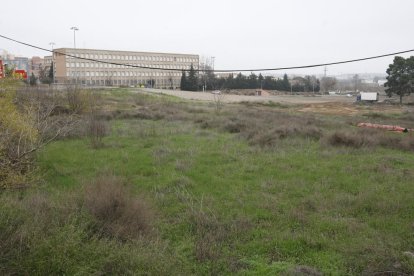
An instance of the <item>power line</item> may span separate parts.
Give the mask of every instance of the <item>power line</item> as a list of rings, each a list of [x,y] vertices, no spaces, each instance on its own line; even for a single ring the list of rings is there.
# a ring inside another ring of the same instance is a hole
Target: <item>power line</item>
[[[358,62],[368,60],[375,59],[407,53],[414,52],[414,48],[409,50],[401,51],[387,54],[355,59],[340,61],[325,63],[308,65],[285,67],[270,68],[254,69],[230,69],[226,70],[204,69],[194,69],[194,71],[199,72],[213,72],[222,73],[229,72],[227,73],[236,72],[247,72],[270,71],[275,71],[297,69],[302,69],[334,65],[349,63]],[[191,69],[169,69],[156,67],[146,66],[140,66],[131,64],[127,64],[111,62],[94,59],[80,57],[47,49],[27,43],[10,38],[0,34],[0,37],[23,45],[44,51],[55,53],[74,58],[101,63],[137,68],[154,70],[167,71],[188,71]]]

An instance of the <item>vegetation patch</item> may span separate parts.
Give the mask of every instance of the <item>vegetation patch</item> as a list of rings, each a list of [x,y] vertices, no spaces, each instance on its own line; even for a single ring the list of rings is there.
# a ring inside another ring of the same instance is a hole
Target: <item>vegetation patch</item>
[[[296,107],[224,104],[218,113],[213,105],[182,101],[171,97],[134,93],[123,89],[103,92],[93,106],[75,115],[83,119],[66,135],[54,140],[31,157],[38,169],[35,175],[43,184],[17,191],[11,189],[1,190],[0,199],[0,274],[132,274],[177,275],[236,274],[263,275],[351,275],[391,273],[411,275],[414,270],[412,228],[414,219],[413,184],[412,135],[354,128],[354,123],[362,118],[298,113]],[[92,115],[107,126],[105,134],[99,137],[101,146],[91,147],[88,117]],[[389,118],[368,118],[374,120],[391,120],[396,123],[407,122],[403,114]],[[57,113],[64,117],[73,113],[67,101]],[[129,116],[140,112],[145,112],[146,116]]]

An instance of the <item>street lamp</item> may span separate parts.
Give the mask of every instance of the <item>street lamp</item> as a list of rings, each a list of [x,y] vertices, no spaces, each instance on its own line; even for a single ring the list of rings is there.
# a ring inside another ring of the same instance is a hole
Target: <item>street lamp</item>
[[[78,28],[74,26],[74,27],[69,28],[72,30],[73,30],[74,36],[74,47],[76,50],[76,41],[75,32],[79,30]]]
[[[76,49],[76,37],[75,35],[76,31],[80,30],[76,27],[74,26],[69,29],[72,30],[73,30],[74,38],[74,49]],[[75,64],[74,69],[76,77],[75,81],[77,85],[78,80],[77,82],[78,78],[78,74],[76,70],[76,59],[74,63]],[[76,53],[75,54],[76,56]]]
[[[54,42],[50,42],[49,45],[51,45],[52,49],[52,73],[53,71],[52,80],[53,85],[55,82],[55,70],[54,55],[54,47],[55,43]]]

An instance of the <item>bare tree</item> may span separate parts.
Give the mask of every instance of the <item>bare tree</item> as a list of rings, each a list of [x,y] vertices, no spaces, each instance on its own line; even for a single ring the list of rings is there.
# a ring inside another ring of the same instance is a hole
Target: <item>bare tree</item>
[[[220,91],[213,91],[213,100],[216,112],[219,113],[223,107],[224,104],[225,94],[224,94]]]
[[[332,77],[323,77],[321,80],[321,90],[325,93],[326,93],[330,90],[331,90],[335,89],[337,82],[336,78]]]

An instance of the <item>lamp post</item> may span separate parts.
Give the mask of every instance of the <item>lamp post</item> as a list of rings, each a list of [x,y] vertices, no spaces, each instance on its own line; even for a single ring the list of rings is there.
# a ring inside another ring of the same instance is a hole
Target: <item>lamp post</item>
[[[78,28],[74,26],[75,27],[72,27],[69,29],[73,30],[74,36],[74,47],[76,50],[76,36],[75,35],[76,31],[80,30]]]
[[[73,30],[74,47],[75,50],[76,48],[76,31],[80,30],[76,27],[74,26],[69,29],[72,30]],[[76,59],[74,63],[75,71],[74,69],[76,77],[75,79],[75,83],[77,84],[78,74],[76,70]],[[76,52],[75,55],[76,57]]]
[[[52,49],[52,63],[51,67],[52,67],[51,69],[53,73],[52,78],[52,82],[54,85],[55,81],[55,69],[54,54],[54,47],[55,43],[54,42],[50,42],[49,45],[51,45]]]

